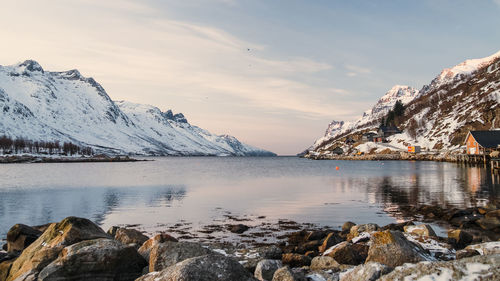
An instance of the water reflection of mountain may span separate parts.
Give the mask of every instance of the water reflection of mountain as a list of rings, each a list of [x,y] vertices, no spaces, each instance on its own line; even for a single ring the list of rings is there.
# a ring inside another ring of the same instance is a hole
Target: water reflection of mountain
[[[488,169],[480,167],[462,167],[458,169],[446,169],[439,167],[433,172],[438,174],[431,177],[421,172],[417,172],[409,176],[395,177],[385,177],[378,179],[374,179],[373,183],[369,184],[369,192],[374,194],[376,198],[376,202],[382,203],[386,210],[396,211],[403,206],[413,206],[430,205],[439,206],[443,208],[448,208],[452,207],[463,208],[482,206],[490,202],[496,202],[500,201],[500,185],[496,175],[492,175]]]
[[[68,216],[76,216],[89,218],[97,223],[101,223],[107,215],[121,206],[131,207],[146,206],[152,206],[169,207],[174,201],[183,199],[186,195],[186,190],[184,186],[170,186],[165,186],[124,188],[97,188],[37,189],[23,189],[0,191],[0,237],[5,237],[9,228],[16,223],[22,223],[30,225],[36,225],[59,221]]]

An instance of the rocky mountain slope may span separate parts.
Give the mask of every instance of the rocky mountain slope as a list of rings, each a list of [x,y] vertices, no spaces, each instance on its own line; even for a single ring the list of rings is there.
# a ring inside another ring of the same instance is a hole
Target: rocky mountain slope
[[[115,103],[108,95],[102,86],[92,78],[85,78],[76,70],[61,72],[46,72],[36,61],[28,60],[20,64],[9,66],[0,66],[0,135],[6,135],[12,138],[23,138],[35,141],[68,141],[84,146],[89,146],[100,152],[154,155],[180,155],[257,156],[274,155],[273,153],[244,144],[233,137],[225,135],[214,135],[207,131],[189,124],[182,114],[173,114],[170,110],[163,112],[157,107],[121,101]]]
[[[490,56],[480,59],[467,60],[453,67],[444,69],[437,77],[419,91],[407,86],[395,86],[382,97],[373,108],[364,113],[362,117],[353,123],[333,121],[330,125],[336,128],[328,129],[325,136],[317,140],[309,150],[313,153],[330,150],[335,147],[344,146],[343,141],[347,136],[360,141],[362,133],[378,128],[381,118],[385,116],[397,100],[401,100],[405,107],[405,112],[399,123],[399,128],[404,132],[388,138],[389,143],[384,146],[393,150],[405,150],[408,145],[418,145],[428,150],[456,150],[460,148],[468,131],[473,130],[490,130],[500,128],[500,51]],[[358,151],[365,151],[372,146],[360,145]]]

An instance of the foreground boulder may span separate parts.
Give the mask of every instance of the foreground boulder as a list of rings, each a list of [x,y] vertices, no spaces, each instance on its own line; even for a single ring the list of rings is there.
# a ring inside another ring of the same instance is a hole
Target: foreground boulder
[[[149,268],[150,272],[156,271],[160,271],[168,267],[185,260],[191,258],[210,254],[214,254],[210,249],[204,248],[201,244],[192,242],[176,242],[166,241],[168,242],[156,244],[151,250],[149,262]]]
[[[256,279],[241,265],[235,260],[218,254],[212,254],[191,258],[190,258],[167,268],[159,272],[153,272],[141,277],[136,280],[138,281],[212,281],[216,280],[221,281],[256,281]]]
[[[425,251],[415,244],[408,241],[402,233],[398,231],[393,231],[388,230],[374,233],[371,238],[371,246],[369,247],[368,256],[365,262],[378,262],[386,265],[390,267],[394,267],[399,266],[405,263],[414,263],[427,260],[431,257],[426,255]]]
[[[179,242],[176,238],[169,235],[165,233],[160,233],[149,239],[145,242],[142,245],[138,250],[139,254],[140,254],[149,262],[151,249],[156,245],[160,243],[163,243],[168,241],[173,242]]]
[[[84,280],[107,281],[134,280],[142,274],[142,270],[147,264],[143,257],[137,253],[134,247],[124,245],[117,241],[109,239],[94,239],[80,242],[67,247],[59,254],[58,258],[45,267],[38,275],[38,280]]]
[[[120,228],[116,230],[116,232],[114,238],[118,241],[126,245],[132,245],[137,249],[143,245],[149,238],[138,230],[125,228]]]
[[[50,225],[46,231],[34,242],[24,250],[20,256],[13,262],[9,270],[7,281],[16,280],[35,280],[41,270],[46,266],[56,259],[64,247],[86,240],[91,240],[101,238],[112,238],[104,232],[101,228],[88,219],[73,217],[68,217],[58,223]]]
[[[500,241],[497,241],[493,242],[487,242],[468,246],[464,249],[469,250],[475,250],[481,254],[481,255],[485,255],[500,254]]]
[[[255,278],[262,281],[271,281],[274,275],[275,271],[282,267],[283,267],[282,262],[279,260],[274,260],[264,259],[266,260],[261,260],[257,265],[254,274]]]
[[[395,268],[391,273],[382,276],[379,280],[383,281],[406,280],[404,281],[419,280],[438,280],[442,281],[463,280],[492,280],[500,280],[500,255],[483,256],[478,256],[451,261],[430,263],[426,262],[422,262],[415,264],[408,264]]]
[[[26,225],[22,224],[16,224],[8,231],[7,236],[7,252],[23,251],[27,247],[33,243],[33,242],[39,238],[42,232],[36,229]]]
[[[310,267],[313,270],[331,270],[338,271],[340,264],[333,259],[332,257],[326,256],[317,256],[312,259]]]
[[[373,281],[377,280],[381,276],[390,272],[393,268],[387,266],[379,263],[372,262],[368,262],[368,263],[361,265],[356,266],[356,267],[347,273],[343,275],[340,281]]]

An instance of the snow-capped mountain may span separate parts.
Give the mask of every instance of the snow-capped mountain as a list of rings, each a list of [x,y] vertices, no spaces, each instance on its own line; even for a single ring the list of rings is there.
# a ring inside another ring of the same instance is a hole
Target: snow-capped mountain
[[[420,91],[410,87],[397,85],[387,92],[376,104],[373,108],[365,112],[362,117],[355,122],[335,122],[335,124],[343,124],[337,129],[331,131],[335,134],[329,134],[329,129],[325,136],[317,140],[308,151],[316,151],[332,147],[341,139],[348,136],[358,136],[363,132],[376,129],[379,125],[381,117],[385,117],[398,99],[405,105],[406,110],[399,127],[404,133],[391,136],[389,145],[393,148],[406,149],[406,145],[419,145],[425,148],[439,150],[444,149],[448,150],[460,148],[464,138],[469,130],[490,130],[500,128],[500,51],[490,56],[480,59],[467,60],[453,67],[445,69],[427,85],[423,86]]]
[[[57,72],[45,71],[36,61],[28,60],[22,63],[11,66],[0,66],[0,135],[6,135],[12,138],[22,138],[38,141],[68,141],[93,148],[98,151],[106,152],[157,155],[234,155],[238,156],[257,155],[274,155],[273,153],[241,143],[236,138],[225,135],[219,136],[189,124],[182,113],[174,114],[170,110],[163,112],[157,107],[121,101],[113,102],[102,86],[93,79],[84,77],[76,70]]]
[[[316,140],[309,150],[314,150],[323,144],[347,134],[352,133],[379,125],[381,118],[385,116],[393,107],[398,100],[399,100],[405,105],[410,102],[418,95],[419,91],[408,86],[399,85],[395,85],[379,99],[375,105],[370,109],[364,112],[360,118],[354,122],[332,121],[328,126],[324,136]]]

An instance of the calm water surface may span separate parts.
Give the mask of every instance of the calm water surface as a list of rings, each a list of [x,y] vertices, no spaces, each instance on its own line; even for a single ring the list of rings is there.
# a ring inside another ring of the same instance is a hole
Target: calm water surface
[[[159,231],[163,227],[182,221],[191,223],[195,226],[211,223],[220,219],[229,212],[236,215],[266,216],[266,220],[286,219],[336,227],[349,220],[359,223],[373,222],[384,225],[401,219],[394,212],[400,206],[411,204],[428,204],[463,207],[481,205],[500,198],[500,187],[497,176],[493,176],[484,168],[459,166],[452,163],[388,161],[316,161],[292,157],[250,158],[179,157],[164,157],[145,162],[115,163],[29,164],[0,165],[0,237],[4,237],[11,226],[17,223],[35,225],[58,221],[67,216],[78,216],[90,218],[98,223],[105,229],[113,225],[128,224],[140,224],[141,228],[149,232]]]

